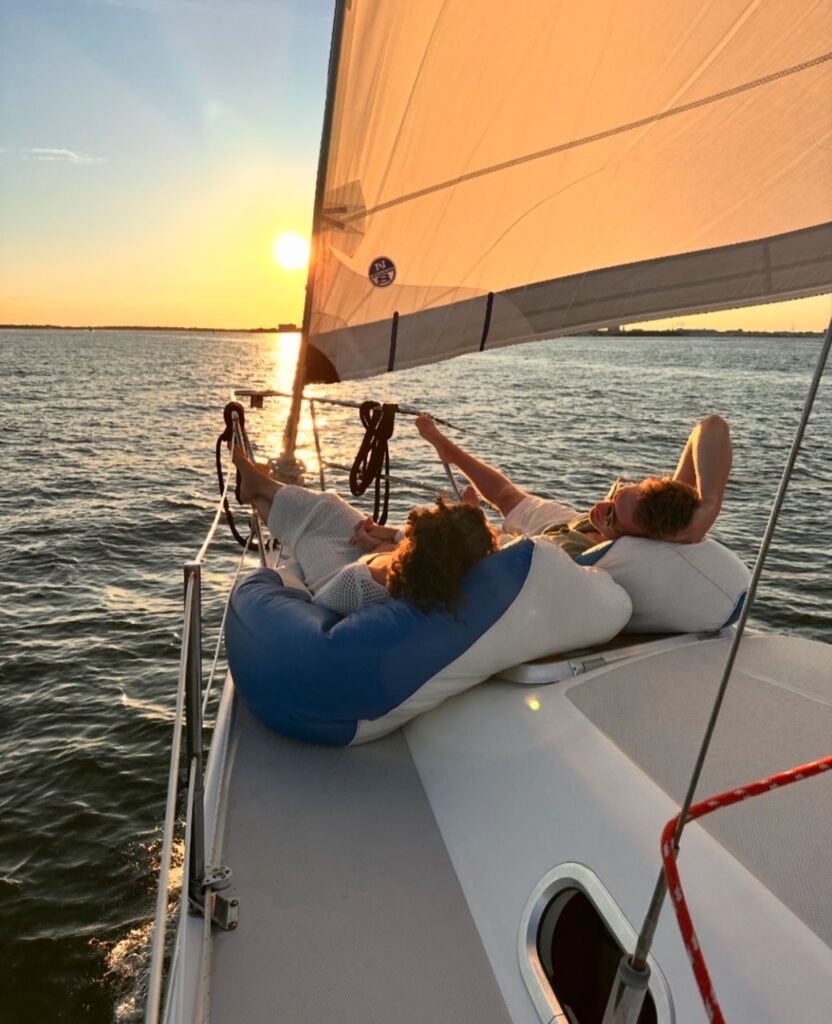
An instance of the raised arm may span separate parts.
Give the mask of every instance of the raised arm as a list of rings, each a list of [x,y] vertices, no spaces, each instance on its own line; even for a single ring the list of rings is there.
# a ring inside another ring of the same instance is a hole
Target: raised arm
[[[432,445],[443,462],[455,465],[467,478],[486,501],[494,505],[504,517],[527,496],[527,492],[519,488],[499,470],[477,459],[443,435],[430,416],[425,413],[416,418],[416,425],[422,437]]]
[[[732,447],[728,423],[720,416],[714,414],[706,417],[697,424],[688,439],[673,477],[694,488],[700,501],[688,529],[678,539],[693,542],[702,540],[719,515],[726,486],[732,463]]]

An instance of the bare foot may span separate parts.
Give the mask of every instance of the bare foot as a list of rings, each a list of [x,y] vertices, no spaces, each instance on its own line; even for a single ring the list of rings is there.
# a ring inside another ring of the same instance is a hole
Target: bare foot
[[[249,504],[259,495],[258,478],[262,479],[262,475],[254,463],[249,460],[241,447],[235,447],[232,454],[232,460],[237,470],[240,480],[239,498],[242,503]]]

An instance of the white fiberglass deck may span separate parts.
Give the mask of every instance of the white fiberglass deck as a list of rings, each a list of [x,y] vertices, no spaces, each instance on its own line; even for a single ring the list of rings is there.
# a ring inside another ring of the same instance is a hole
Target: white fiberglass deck
[[[232,735],[232,798],[227,815],[224,859],[234,872],[233,892],[240,900],[240,925],[235,932],[215,934],[210,999],[212,1021],[263,1024],[267,1022],[417,1024],[475,1021],[479,1024],[508,1024],[510,1019],[401,732],[355,750],[306,746],[270,733],[238,705]]]
[[[565,861],[583,864],[599,878],[635,929],[640,925],[658,870],[660,828],[676,811],[728,647],[727,638],[691,642],[687,639],[548,687],[488,682],[417,719],[403,731],[366,746],[343,750],[301,745],[270,733],[237,704],[231,731],[223,861],[234,870],[233,894],[241,899],[238,931],[214,934],[206,997],[213,1021],[459,1022],[533,1024],[539,1020],[518,967],[519,927],[529,895],[544,875]],[[734,1024],[827,1024],[832,975],[832,904],[827,880],[832,873],[831,777],[822,777],[726,811],[686,831],[679,863],[691,909],[727,1020]],[[755,636],[744,640],[701,792],[718,790],[825,754],[832,748],[832,660],[827,646],[797,639]],[[677,1024],[702,1024],[704,1014],[671,910],[664,909],[652,952],[668,981]]]
[[[549,686],[532,687],[490,682],[445,704],[406,727],[409,745],[510,1011],[519,1020],[528,995],[517,968],[518,920],[531,890],[548,871],[565,862],[583,863],[595,873],[636,931],[641,925],[659,870],[659,839],[662,827],[679,809],[675,796],[690,772],[730,641],[725,637],[662,651]],[[712,833],[697,823],[685,830],[680,859],[682,882],[726,1019],[733,1024],[828,1024],[832,975],[832,951],[821,935],[829,935],[832,840],[829,831],[832,773],[720,812],[710,818]],[[793,638],[757,635],[744,639],[703,785],[719,790],[832,752],[832,660],[829,646]],[[669,984],[678,1024],[701,1024],[706,1019],[671,908],[664,907],[652,952]]]

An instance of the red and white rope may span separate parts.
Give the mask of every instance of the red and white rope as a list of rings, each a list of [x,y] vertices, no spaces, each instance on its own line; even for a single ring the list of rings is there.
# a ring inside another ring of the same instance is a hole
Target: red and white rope
[[[663,829],[661,840],[661,852],[665,877],[682,936],[705,1007],[708,1020],[712,1024],[724,1024],[724,1020],[690,915],[680,881],[676,857],[677,851],[674,842],[680,815],[676,815]],[[822,773],[832,769],[832,755],[773,775],[765,779],[705,799],[691,806],[688,813],[687,822],[711,813],[720,808],[725,807]]]

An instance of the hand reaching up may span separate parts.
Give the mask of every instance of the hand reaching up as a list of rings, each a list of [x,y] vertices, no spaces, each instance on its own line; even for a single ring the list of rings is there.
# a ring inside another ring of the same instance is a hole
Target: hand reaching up
[[[453,444],[441,433],[430,415],[423,413],[416,417],[415,423],[420,435],[434,447],[442,462],[452,462],[450,450]]]

